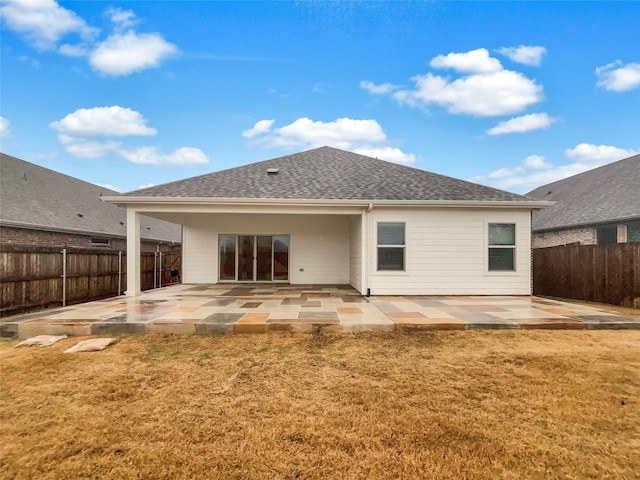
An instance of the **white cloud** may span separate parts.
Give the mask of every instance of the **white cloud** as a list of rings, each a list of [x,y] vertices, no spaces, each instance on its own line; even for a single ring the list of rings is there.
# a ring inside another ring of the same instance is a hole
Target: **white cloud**
[[[497,52],[508,57],[511,60],[515,62],[531,66],[540,66],[543,57],[546,53],[546,48],[541,46],[526,46],[522,45],[518,47],[504,47],[497,49]]]
[[[92,68],[101,73],[114,76],[128,75],[135,72],[139,72],[146,69],[158,67],[163,60],[178,53],[178,47],[166,41],[158,33],[146,34],[138,34],[131,30],[125,33],[116,33],[107,38],[104,42],[99,43],[96,49],[89,55],[89,62]]]
[[[147,69],[158,67],[163,60],[179,53],[178,46],[168,42],[158,33],[138,33],[132,29],[136,22],[134,11],[110,7],[103,12],[114,24],[113,32],[104,41],[98,42],[99,29],[90,26],[74,12],[61,6],[54,0],[4,0],[0,7],[0,14],[6,27],[21,35],[38,50],[56,50],[63,55],[73,57],[88,57],[90,66],[96,71],[105,75],[118,76],[127,75]],[[74,43],[65,43],[57,47],[58,42],[67,34],[78,34],[82,41]]]
[[[499,60],[489,56],[489,52],[483,48],[478,49],[463,53],[456,53],[452,52],[447,55],[438,55],[430,61],[430,66],[434,68],[450,68],[462,73],[490,73],[502,70],[502,66]]]
[[[429,73],[413,77],[417,87],[413,90],[400,90],[393,95],[399,102],[414,106],[436,104],[446,108],[449,113],[456,114],[465,114],[477,116],[497,116],[515,113],[542,100],[542,87],[518,72],[507,70],[502,70],[487,74],[474,74],[451,81],[446,78]]]
[[[107,189],[115,191],[121,193],[122,193],[125,191],[121,188],[117,187],[110,184],[98,183],[94,183],[94,184],[104,188]]]
[[[483,48],[466,52],[435,56],[429,64],[435,68],[450,68],[464,74],[456,78],[435,75],[431,72],[410,78],[415,84],[414,89],[400,88],[388,83],[377,85],[367,81],[359,83],[361,87],[375,94],[389,94],[401,104],[406,104],[412,107],[424,107],[435,104],[447,109],[450,114],[461,114],[485,117],[507,115],[519,112],[543,99],[543,87],[519,72],[504,69],[498,60],[490,56],[486,49]]]
[[[9,136],[10,132],[10,127],[9,129],[10,121],[9,120],[5,118],[0,116],[0,138],[4,138],[8,136]]]
[[[387,161],[407,165],[411,165],[415,163],[417,159],[415,155],[404,152],[398,148],[390,147],[365,147],[361,148],[356,148],[353,152]]]
[[[103,157],[115,151],[121,147],[122,143],[117,141],[109,140],[103,142],[90,140],[86,138],[72,136],[64,134],[60,134],[58,137],[60,142],[65,150],[69,153],[79,158],[88,159],[95,159]]]
[[[372,94],[387,94],[393,91],[398,89],[399,87],[390,83],[385,83],[377,85],[370,81],[360,81],[359,87],[366,90]]]
[[[552,167],[552,165],[546,162],[544,157],[536,155],[531,155],[525,159],[523,163],[525,167],[529,169],[538,170],[547,169]]]
[[[534,130],[548,128],[556,119],[550,117],[545,113],[539,113],[535,114],[530,114],[513,118],[499,123],[498,125],[486,131],[487,134],[492,135],[500,135],[510,133],[522,133]]]
[[[340,118],[332,122],[313,121],[303,117],[288,125],[276,129],[259,139],[261,143],[273,147],[297,147],[312,148],[326,145],[330,145],[339,148],[352,148],[354,144],[365,143],[376,143],[387,140],[381,126],[374,120],[361,120],[346,118]]]
[[[58,53],[66,56],[75,57],[85,57],[88,53],[88,45],[80,43],[82,44],[75,44],[77,45],[65,44],[61,45],[58,49]]]
[[[71,33],[76,33],[86,40],[91,40],[98,34],[99,30],[87,25],[85,21],[72,11],[61,7],[55,0],[4,0],[0,8],[0,14],[7,28],[16,32],[21,35],[38,50],[47,50],[54,49],[57,42],[64,36]]]
[[[603,87],[607,90],[621,92],[631,90],[640,87],[640,63],[629,63],[625,65],[619,60],[618,61],[596,68],[595,72],[598,78],[597,86]]]
[[[275,120],[270,120],[264,119],[266,120],[261,120],[256,123],[253,127],[242,132],[242,136],[246,138],[252,138],[258,135],[263,134],[269,132]]]
[[[169,154],[161,154],[156,147],[141,147],[133,149],[122,149],[118,151],[120,155],[130,162],[137,164],[161,166],[192,166],[206,164],[209,162],[208,157],[199,148],[183,147],[178,149]]]
[[[573,148],[565,150],[565,155],[569,158],[577,162],[585,164],[594,164],[601,165],[635,155],[638,151],[631,149],[625,149],[613,146],[582,143]]]
[[[149,165],[189,166],[209,163],[208,157],[199,149],[190,147],[179,148],[169,154],[161,154],[156,147],[149,146],[134,148],[128,148],[121,142],[106,137],[151,136],[157,135],[157,129],[146,126],[147,120],[139,112],[119,106],[78,109],[61,120],[50,123],[50,127],[60,132],[58,136],[60,143],[66,151],[79,158],[95,159],[111,155],[118,155],[133,163]]]
[[[105,11],[105,15],[107,15],[116,26],[116,28],[120,29],[124,29],[132,27],[136,24],[135,15],[132,10],[123,10],[119,8],[110,7]]]
[[[502,189],[523,193],[534,189],[540,186],[560,180],[592,169],[639,153],[634,150],[602,145],[598,146],[584,143],[570,149],[565,150],[565,155],[573,162],[562,165],[555,165],[546,161],[544,157],[533,155],[523,160],[520,165],[510,168],[502,168],[485,175],[479,175],[468,180]]]
[[[97,107],[89,109],[79,109],[60,120],[51,123],[50,127],[62,133],[73,136],[89,137],[94,136],[153,136],[157,134],[157,130],[146,125],[147,121],[139,112],[119,106]]]
[[[350,150],[359,153],[398,163],[409,164],[416,162],[416,155],[408,154],[388,145],[387,136],[377,121],[370,119],[363,120],[347,118],[341,118],[330,122],[314,121],[303,116],[291,124],[271,130],[274,120],[262,120],[250,129],[243,132],[243,136],[247,138],[254,138],[256,143],[271,148],[283,147],[288,148],[314,148],[327,145],[337,148]]]

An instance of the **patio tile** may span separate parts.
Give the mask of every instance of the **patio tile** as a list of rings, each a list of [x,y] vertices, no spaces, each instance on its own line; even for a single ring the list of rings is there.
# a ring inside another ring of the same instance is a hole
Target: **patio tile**
[[[91,324],[87,323],[82,324],[68,323],[46,324],[32,324],[29,322],[18,324],[18,338],[27,338],[38,335],[64,335],[83,336],[92,335]]]
[[[105,319],[97,320],[99,321],[95,323],[108,323],[112,324],[121,323],[138,323],[142,324],[158,318],[162,315],[156,314],[147,314],[125,313]]]
[[[90,328],[90,334],[93,335],[118,334],[135,334],[146,333],[146,325],[143,323],[104,323],[99,322],[91,324]]]
[[[471,312],[502,312],[507,311],[506,309],[498,306],[492,305],[467,305],[458,307],[464,311]]]
[[[345,296],[341,297],[343,302],[348,303],[368,303],[368,301],[365,297],[357,296]]]
[[[242,313],[215,313],[202,320],[198,321],[198,324],[208,323],[209,324],[222,324],[235,323],[241,319],[246,314]]]
[[[206,306],[215,306],[222,307],[227,306],[235,302],[236,300],[232,298],[220,298],[208,302],[203,305]]]
[[[456,313],[456,317],[466,322],[469,329],[473,329],[494,328],[498,329],[507,328],[518,328],[517,324],[511,321],[507,320],[486,313],[476,312],[478,313],[468,312]]]
[[[370,302],[374,305],[381,311],[385,313],[396,312],[400,312],[401,310],[399,307],[390,302],[385,302],[373,301],[375,302]]]
[[[237,324],[264,324],[269,317],[270,313],[250,313],[245,315],[239,320],[238,320]]]
[[[5,323],[0,323],[0,339],[4,340],[7,339],[15,339],[19,338],[19,323],[3,322]],[[35,336],[34,334],[29,336]],[[40,334],[39,332],[35,335]]]
[[[401,312],[390,312],[386,315],[393,320],[400,319],[414,319],[418,320],[422,319],[426,319],[427,317],[421,313],[417,312]]]
[[[242,308],[248,308],[253,309],[258,308],[261,304],[262,306],[262,302],[246,302],[239,307]]]
[[[196,327],[195,322],[158,322],[154,321],[146,324],[146,329],[147,333],[168,334],[192,334],[196,333]]]
[[[538,309],[532,308],[523,308],[521,309],[508,310],[503,312],[491,312],[492,315],[506,320],[511,320],[515,321],[519,319],[545,318],[561,320],[569,317],[553,314],[547,312],[543,312]]]
[[[516,318],[511,320],[524,329],[575,329],[582,330],[588,328],[588,324],[577,320],[566,318]]]
[[[612,315],[580,315],[575,317],[587,323],[588,329],[640,329],[640,319],[633,319]]]
[[[334,324],[339,324],[338,318],[311,317],[309,318],[287,319],[273,319],[269,318],[266,323],[270,325],[278,324],[287,325],[294,325],[301,324],[299,325],[327,324],[325,325]]]
[[[569,316],[580,315],[581,312],[572,309],[562,308],[557,308],[541,307],[540,310],[544,312],[566,316]]]
[[[300,305],[301,308],[322,308],[323,306],[321,302],[319,301],[308,301]]]
[[[239,322],[233,325],[232,325],[234,329],[234,333],[239,334],[252,334],[267,333],[267,327],[266,323],[245,323]]]
[[[361,309],[356,307],[337,307],[337,310],[336,308],[338,314],[361,314],[363,313]]]
[[[304,297],[295,298],[289,297],[283,299],[280,303],[280,304],[284,306],[289,305],[301,305],[306,304],[308,300]]]
[[[337,312],[333,311],[325,311],[303,312],[301,311],[298,315],[298,319],[324,319],[331,320],[333,319],[338,320],[338,316]]]
[[[447,304],[441,301],[437,300],[412,299],[411,301],[416,304],[423,307],[437,307],[446,306]]]

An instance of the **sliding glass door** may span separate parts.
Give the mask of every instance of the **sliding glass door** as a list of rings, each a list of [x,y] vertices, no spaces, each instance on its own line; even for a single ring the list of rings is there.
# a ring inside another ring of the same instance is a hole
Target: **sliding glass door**
[[[289,235],[231,235],[225,234],[219,236],[219,277],[221,281],[242,281],[246,282],[257,281],[261,282],[282,281],[288,281],[289,255]]]

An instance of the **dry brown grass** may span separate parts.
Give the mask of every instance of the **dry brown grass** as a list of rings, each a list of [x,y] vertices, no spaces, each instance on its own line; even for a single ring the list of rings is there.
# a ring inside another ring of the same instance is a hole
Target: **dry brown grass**
[[[632,479],[640,473],[640,332],[610,331],[470,331],[405,334],[202,336],[124,336],[104,352],[67,354],[61,352],[79,339],[68,339],[48,348],[10,348],[15,342],[0,344],[2,394],[0,408],[0,478],[122,478],[133,479],[194,478],[302,478],[306,479],[451,478]]]

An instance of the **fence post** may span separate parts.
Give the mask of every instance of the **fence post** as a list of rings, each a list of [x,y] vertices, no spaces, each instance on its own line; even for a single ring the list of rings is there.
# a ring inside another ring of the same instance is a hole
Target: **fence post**
[[[162,261],[163,253],[161,252],[159,252],[159,286],[161,289],[162,285]]]
[[[153,288],[156,289],[157,287],[157,257],[158,251],[154,252],[154,260],[153,279]]]
[[[67,250],[65,247],[61,252],[63,256],[63,263],[62,284],[62,306],[65,307],[66,305],[66,278],[67,274],[66,267],[66,262]]]
[[[117,296],[120,296],[121,290],[122,267],[122,266],[122,250],[118,251],[118,287]]]

